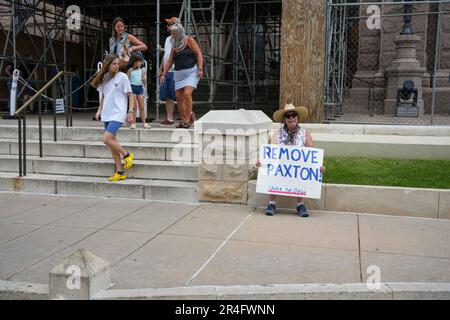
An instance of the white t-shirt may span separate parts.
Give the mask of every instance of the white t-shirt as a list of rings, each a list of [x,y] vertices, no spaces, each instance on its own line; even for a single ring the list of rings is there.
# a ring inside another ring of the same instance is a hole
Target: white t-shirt
[[[172,37],[170,36],[166,38],[164,49],[164,64],[167,64],[170,58],[171,53],[172,49],[171,39]],[[174,65],[172,65],[171,70],[170,68],[169,72],[173,72],[174,70]]]
[[[98,87],[98,91],[103,94],[103,106],[101,116],[101,120],[104,122],[116,121],[121,123],[125,123],[127,118],[128,93],[132,92],[130,82],[126,74],[122,72],[118,72],[112,79],[107,79]]]

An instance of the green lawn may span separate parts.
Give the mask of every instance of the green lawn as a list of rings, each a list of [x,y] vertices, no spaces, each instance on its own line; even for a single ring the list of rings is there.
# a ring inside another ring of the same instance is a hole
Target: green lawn
[[[409,160],[387,159],[361,158],[325,158],[324,163],[326,170],[324,177],[324,183],[384,186],[407,187],[424,188],[450,189],[450,161],[446,160]]]

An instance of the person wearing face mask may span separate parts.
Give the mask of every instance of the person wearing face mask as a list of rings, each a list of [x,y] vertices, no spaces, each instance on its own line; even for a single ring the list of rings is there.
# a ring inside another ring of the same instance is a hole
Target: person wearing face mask
[[[148,49],[146,45],[141,41],[134,36],[130,34],[125,31],[125,23],[123,19],[117,16],[112,23],[112,35],[109,41],[109,47],[110,49],[109,54],[114,54],[119,56],[119,66],[121,70],[128,64],[131,56],[133,52],[140,55],[143,61],[144,59],[142,52]]]
[[[203,57],[199,46],[195,40],[191,37],[186,36],[183,26],[175,23],[170,29],[172,38],[171,37],[172,47],[171,54],[169,60],[165,65],[163,73],[160,77],[160,83],[164,85],[166,76],[173,64],[175,65],[174,78],[178,109],[181,117],[181,121],[179,127],[187,129],[191,127],[195,121],[193,111],[192,93],[197,87],[198,82],[203,76]]]

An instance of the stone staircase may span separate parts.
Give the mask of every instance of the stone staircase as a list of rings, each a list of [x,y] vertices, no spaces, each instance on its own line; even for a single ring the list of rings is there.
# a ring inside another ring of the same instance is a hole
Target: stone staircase
[[[27,126],[27,175],[23,178],[18,179],[18,148],[17,125],[1,125],[0,130],[0,191],[15,191],[71,195],[81,195],[166,201],[197,202],[198,176],[198,161],[195,157],[199,146],[193,142],[193,130],[181,130],[157,128],[149,130],[138,129],[134,130],[122,129],[119,133],[119,140],[126,149],[135,154],[135,160],[133,168],[127,172],[128,180],[116,183],[109,183],[106,178],[113,173],[114,167],[110,152],[100,141],[104,130],[100,127],[57,128],[57,142],[53,141],[53,127],[47,125],[43,129],[43,158],[39,158],[38,126]]]

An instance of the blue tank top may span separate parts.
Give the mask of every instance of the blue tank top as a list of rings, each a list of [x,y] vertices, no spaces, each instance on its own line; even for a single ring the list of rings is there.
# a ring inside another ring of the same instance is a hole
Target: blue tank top
[[[196,57],[189,45],[186,45],[184,49],[178,52],[174,51],[173,59],[175,67],[175,71],[183,70],[193,68],[196,64]]]
[[[133,85],[142,85],[142,69],[132,69],[130,73],[130,84]]]

